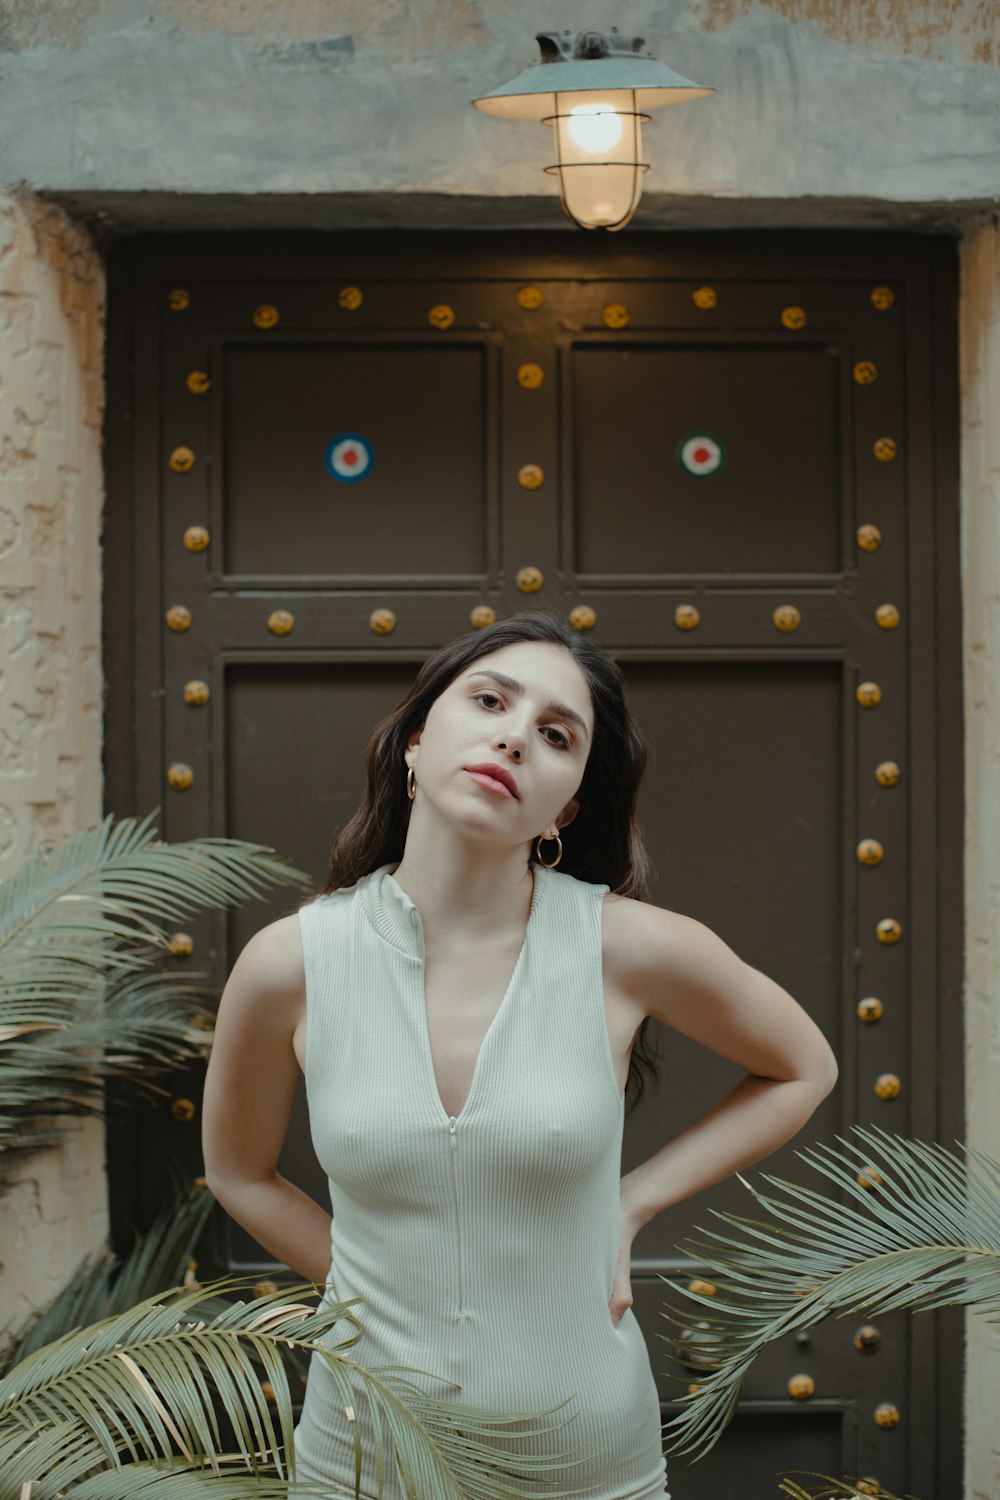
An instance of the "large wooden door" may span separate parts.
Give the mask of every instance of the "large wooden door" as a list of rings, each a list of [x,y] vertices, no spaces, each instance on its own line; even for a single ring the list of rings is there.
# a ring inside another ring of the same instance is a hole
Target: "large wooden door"
[[[558,608],[618,656],[654,753],[641,804],[657,874],[649,898],[697,917],[802,1001],[840,1056],[840,1084],[802,1133],[762,1168],[823,1186],[794,1155],[795,1146],[845,1133],[853,1120],[944,1142],[961,1136],[961,706],[955,457],[953,256],[946,242],[847,236],[628,236],[158,238],[134,241],[113,253],[107,553],[108,810],[120,815],[162,807],[163,838],[225,835],[268,843],[322,881],[331,836],[356,807],[369,728],[398,700],[426,654],[483,619],[539,604]],[[860,1473],[926,1498],[959,1492],[960,1320],[948,1315],[880,1318],[878,1351],[858,1353],[851,1320],[830,1320],[770,1348],[751,1373],[737,1418],[709,1460],[669,1465],[676,1500],[772,1498],[782,1468]],[[669,1418],[682,1371],[659,1338],[660,1274],[690,1276],[699,1269],[676,1248],[716,1208],[750,1212],[746,1191],[734,1180],[660,1215],[636,1240],[635,1299]],[[173,1082],[196,1108],[143,1113],[111,1142],[116,1223],[151,1218],[168,1155],[198,1173],[198,1076]],[[704,1112],[739,1074],[712,1054],[666,1033],[662,1082],[627,1125],[625,1171]],[[219,987],[246,938],[293,903],[281,896],[193,926],[196,969]],[[202,1252],[201,1272],[282,1270],[221,1213]],[[300,1097],[280,1169],[326,1203]],[[792,1400],[789,1380],[811,1374],[814,1396]],[[889,1431],[873,1421],[883,1401],[901,1412]],[[862,1020],[858,1002],[879,998],[881,1020]],[[208,684],[208,702],[187,702],[190,681]],[[874,1085],[889,1073],[899,1094],[884,1100]],[[191,773],[185,788],[167,781],[176,765]]]

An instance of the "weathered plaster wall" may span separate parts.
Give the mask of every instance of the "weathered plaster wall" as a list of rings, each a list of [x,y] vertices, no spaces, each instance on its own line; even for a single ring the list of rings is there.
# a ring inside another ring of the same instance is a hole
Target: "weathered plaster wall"
[[[1000,1161],[1000,778],[1000,386],[1000,223],[995,221],[968,238],[963,249],[961,310],[962,452],[962,546],[966,753],[966,1082],[967,1140]],[[1000,1403],[1000,1327],[968,1315],[966,1494],[970,1500],[996,1500],[1000,1493],[1000,1433],[996,1430]]]
[[[669,7],[651,0],[608,9],[607,0],[548,0],[543,16],[534,0],[298,0],[277,7],[266,0],[7,0],[0,8],[0,54],[6,53],[0,105],[0,181],[58,192],[325,194],[535,195],[560,223],[555,184],[540,169],[550,158],[549,127],[490,120],[468,102],[537,60],[535,29],[618,25],[647,39],[653,54],[696,81],[717,87],[716,97],[658,112],[646,130],[651,167],[637,224],[645,223],[660,199],[846,198],[904,203],[996,201],[1000,188],[994,7],[979,0],[681,0]]]
[[[101,444],[104,277],[100,261],[86,234],[59,209],[29,197],[0,199],[0,881],[12,875],[29,855],[62,842],[73,830],[102,819],[101,592],[100,526],[103,498]],[[58,1293],[83,1255],[106,1241],[107,1207],[102,1124],[90,1119],[77,1125],[66,1145],[38,1156],[21,1171],[22,1182],[0,1200],[0,1328],[12,1328]]]

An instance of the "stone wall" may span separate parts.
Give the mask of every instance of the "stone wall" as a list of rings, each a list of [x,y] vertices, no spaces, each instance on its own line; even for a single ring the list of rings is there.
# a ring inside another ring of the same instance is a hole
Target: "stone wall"
[[[102,452],[104,274],[89,237],[59,209],[25,194],[0,196],[0,881],[12,875],[30,854],[57,846],[75,829],[99,822],[102,816],[101,521],[103,501]],[[41,1154],[20,1171],[21,1182],[0,1200],[0,1329],[17,1327],[61,1290],[83,1254],[105,1245],[108,1223],[103,1124],[88,1120],[76,1123],[64,1145]]]
[[[1000,1161],[1000,224],[994,222],[969,236],[963,246],[960,328],[962,404],[962,492],[963,645],[965,690],[966,1066],[967,1141]],[[968,1314],[966,1493],[968,1500],[996,1500],[1000,1495],[1000,1327]]]

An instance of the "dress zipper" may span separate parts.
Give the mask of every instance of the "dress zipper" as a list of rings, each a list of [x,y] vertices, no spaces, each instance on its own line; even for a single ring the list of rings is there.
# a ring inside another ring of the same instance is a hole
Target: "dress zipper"
[[[452,1181],[454,1199],[457,1248],[458,1279],[457,1290],[459,1319],[465,1318],[463,1278],[463,1254],[457,1173],[456,1153],[457,1149],[456,1133],[457,1117],[449,1115],[449,1133]]]

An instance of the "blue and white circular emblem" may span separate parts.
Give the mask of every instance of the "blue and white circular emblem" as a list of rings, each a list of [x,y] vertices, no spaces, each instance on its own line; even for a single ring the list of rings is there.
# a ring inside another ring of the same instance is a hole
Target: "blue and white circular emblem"
[[[353,483],[365,478],[371,470],[374,459],[373,447],[363,438],[355,434],[341,434],[333,439],[327,446],[325,457],[327,470],[334,479],[343,483]]]
[[[681,465],[687,472],[695,477],[708,477],[722,469],[726,462],[726,446],[712,434],[701,432],[689,435],[680,442],[677,449],[677,456]]]

